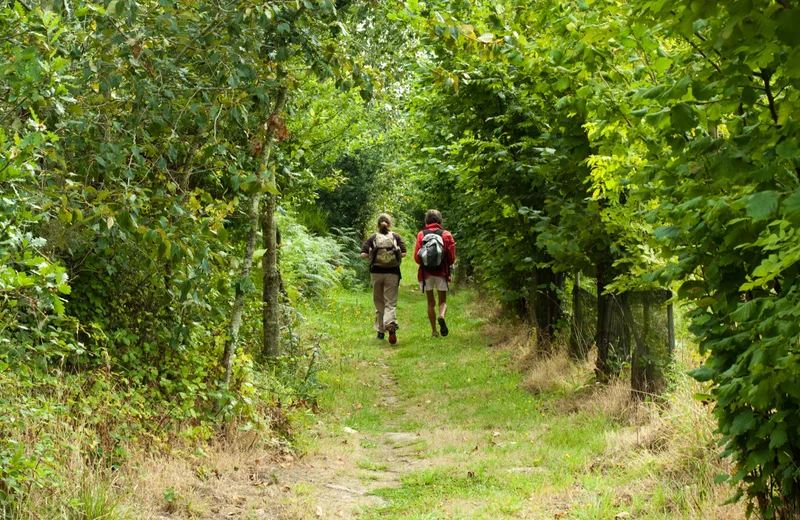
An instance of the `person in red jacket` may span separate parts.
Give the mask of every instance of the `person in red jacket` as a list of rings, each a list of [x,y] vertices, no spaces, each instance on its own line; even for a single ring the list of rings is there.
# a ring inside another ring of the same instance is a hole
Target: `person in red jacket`
[[[436,210],[429,210],[425,217],[425,228],[417,234],[414,257],[419,266],[418,275],[422,290],[427,294],[428,308],[428,315],[432,329],[432,337],[438,337],[437,320],[442,336],[447,336],[449,332],[445,319],[447,308],[447,299],[448,283],[451,278],[451,268],[456,260],[456,245],[452,234],[442,228],[442,217],[440,212]],[[439,301],[437,317],[435,292],[438,292]]]

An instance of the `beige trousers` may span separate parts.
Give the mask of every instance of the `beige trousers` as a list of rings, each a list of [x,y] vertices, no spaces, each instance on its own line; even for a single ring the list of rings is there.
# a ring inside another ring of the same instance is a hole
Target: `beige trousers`
[[[376,312],[376,316],[374,328],[378,332],[384,332],[389,325],[393,325],[397,327],[396,309],[398,297],[400,277],[396,274],[372,273],[371,277],[373,284],[373,299]]]

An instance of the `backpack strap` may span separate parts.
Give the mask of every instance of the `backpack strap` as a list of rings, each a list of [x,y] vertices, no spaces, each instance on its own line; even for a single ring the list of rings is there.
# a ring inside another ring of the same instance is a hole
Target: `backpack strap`
[[[424,295],[425,289],[425,276],[424,265],[421,261],[420,264],[420,269],[421,277],[422,279],[420,284],[421,290],[421,291]],[[427,230],[424,230],[423,228],[422,233],[424,238],[431,231]]]
[[[375,234],[371,237],[372,241],[372,246],[370,256],[370,270],[371,272],[375,264],[377,253],[376,241],[377,239],[377,234]]]

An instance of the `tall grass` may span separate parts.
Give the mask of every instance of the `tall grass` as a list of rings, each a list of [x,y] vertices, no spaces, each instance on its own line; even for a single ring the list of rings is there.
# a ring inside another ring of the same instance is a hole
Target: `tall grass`
[[[648,402],[632,399],[629,381],[621,378],[606,385],[595,385],[593,375],[594,352],[584,361],[576,361],[567,354],[567,345],[563,342],[556,344],[555,352],[545,357],[536,351],[535,344],[520,327],[515,333],[510,333],[505,343],[525,373],[525,388],[549,401],[549,407],[560,414],[583,413],[598,414],[614,421],[619,427],[606,433],[606,452],[600,461],[594,463],[599,468],[620,468],[638,480],[634,487],[652,494],[655,506],[663,510],[672,510],[684,517],[703,519],[742,518],[742,511],[737,507],[721,507],[734,492],[728,486],[715,484],[716,477],[731,471],[729,460],[719,458],[717,426],[710,407],[696,399],[694,395],[707,393],[706,389],[687,375],[688,370],[698,363],[693,344],[688,340],[679,344],[673,366],[667,375],[669,383],[664,393]]]
[[[69,501],[68,520],[115,520],[124,518],[119,506],[122,498],[118,492],[114,489],[112,483],[105,479],[92,475],[85,475],[77,491],[77,496]]]

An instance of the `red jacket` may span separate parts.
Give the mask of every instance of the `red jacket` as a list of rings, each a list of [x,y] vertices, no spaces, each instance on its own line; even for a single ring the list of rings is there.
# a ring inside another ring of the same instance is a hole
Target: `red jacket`
[[[424,275],[426,279],[433,276],[447,277],[448,281],[450,280],[450,267],[456,262],[456,245],[453,237],[450,232],[445,230],[442,234],[442,237],[445,250],[445,260],[448,267],[444,268],[439,271],[435,271],[425,270]],[[433,231],[442,229],[441,225],[434,223],[426,226],[423,231],[420,231],[417,236],[414,255],[415,262],[420,265],[418,272],[418,280],[422,281],[422,274],[421,261],[419,257],[419,250],[420,250],[425,230],[429,230]]]

